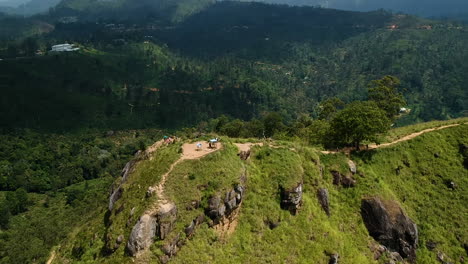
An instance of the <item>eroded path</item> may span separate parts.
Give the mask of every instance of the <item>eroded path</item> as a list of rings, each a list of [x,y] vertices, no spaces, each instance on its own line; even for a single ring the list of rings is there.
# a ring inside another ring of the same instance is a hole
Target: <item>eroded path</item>
[[[154,191],[159,201],[151,207],[146,211],[146,214],[153,214],[157,212],[162,205],[169,203],[164,193],[164,188],[168,175],[172,172],[176,165],[185,160],[192,160],[199,159],[209,154],[217,151],[222,148],[222,143],[217,143],[216,147],[212,148],[209,148],[207,143],[203,142],[197,142],[193,143],[187,143],[183,144],[182,149],[182,154],[180,158],[172,164],[167,172],[162,176],[161,180],[158,185],[149,188]],[[202,148],[197,148],[198,143],[202,144]]]
[[[430,132],[444,129],[457,126],[461,125],[459,124],[450,124],[452,125],[447,125],[439,127],[431,128],[410,134],[394,141],[377,145],[378,144],[370,144],[367,149],[371,150],[372,149],[377,149],[391,146],[401,142],[407,141],[415,138],[423,134]],[[321,151],[321,153],[326,154],[332,154],[336,153],[343,152],[347,153],[351,151],[351,148],[346,148],[346,149],[335,151]],[[464,123],[464,124],[468,124],[468,123]]]

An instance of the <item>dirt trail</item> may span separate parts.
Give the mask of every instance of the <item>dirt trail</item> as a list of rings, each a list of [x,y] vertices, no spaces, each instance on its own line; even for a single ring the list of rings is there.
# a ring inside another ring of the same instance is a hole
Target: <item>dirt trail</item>
[[[416,137],[426,133],[434,131],[448,128],[453,127],[460,125],[461,124],[451,124],[453,125],[449,125],[438,127],[427,129],[417,132],[413,133],[401,138],[396,140],[392,142],[381,144],[380,145],[374,144],[369,145],[369,149],[375,149],[389,146],[402,142],[410,140]]]
[[[164,193],[164,188],[168,175],[172,172],[176,165],[185,160],[192,160],[199,159],[222,148],[222,144],[218,142],[215,148],[209,148],[207,143],[203,142],[197,142],[193,143],[189,143],[183,144],[182,149],[182,154],[180,158],[172,164],[167,172],[162,176],[161,180],[157,186],[149,187],[157,196],[159,202],[156,203],[146,211],[146,214],[153,214],[157,212],[161,206],[163,206],[169,203]],[[201,143],[201,148],[197,148],[197,144]],[[153,145],[155,145],[159,142],[157,142]]]
[[[53,250],[49,258],[46,263],[47,264],[51,264],[53,261],[55,257],[55,254],[56,256],[55,250]]]
[[[156,142],[145,150],[146,154],[150,154],[154,152],[163,145],[164,141],[163,139],[161,140],[160,140]],[[154,159],[153,158],[151,155],[150,160]]]
[[[368,145],[369,150],[373,149],[377,149],[386,147],[391,146],[395,144],[413,139],[423,134],[430,132],[444,129],[452,127],[458,126],[461,124],[450,124],[452,125],[447,125],[439,127],[431,128],[410,134],[394,141],[387,143],[377,145],[376,143]],[[326,154],[331,154],[336,153],[343,152],[343,150],[339,151],[321,151],[321,153]],[[350,151],[352,149],[345,149],[344,152]],[[468,124],[468,123],[464,123],[464,124]]]
[[[236,143],[234,144],[238,147],[239,151],[248,151],[252,148],[250,147],[257,146],[263,146],[263,143]]]

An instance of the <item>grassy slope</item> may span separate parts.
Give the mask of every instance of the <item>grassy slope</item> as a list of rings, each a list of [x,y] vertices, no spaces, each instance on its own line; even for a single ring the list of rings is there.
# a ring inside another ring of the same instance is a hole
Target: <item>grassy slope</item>
[[[176,225],[176,231],[180,230],[200,213],[202,209],[187,211],[184,206],[193,199],[201,199],[203,204],[211,193],[225,190],[235,183],[245,165],[248,174],[247,192],[239,214],[239,223],[235,232],[229,236],[222,236],[203,223],[195,234],[171,261],[175,263],[328,263],[328,254],[338,252],[343,263],[377,263],[368,247],[376,242],[369,236],[360,216],[360,199],[372,195],[379,195],[385,198],[397,200],[418,225],[420,232],[420,246],[417,253],[420,263],[437,263],[435,252],[427,250],[424,243],[430,240],[437,242],[437,248],[458,263],[461,256],[467,257],[462,245],[468,241],[466,217],[467,211],[465,203],[468,197],[464,187],[468,186],[467,170],[462,167],[463,158],[458,149],[460,143],[468,143],[467,124],[456,127],[425,134],[410,141],[375,151],[355,154],[351,157],[358,164],[357,187],[347,189],[332,185],[331,169],[347,173],[346,157],[342,154],[332,155],[322,155],[313,149],[288,143],[286,148],[255,147],[251,159],[244,163],[237,158],[235,149],[228,141],[223,150],[197,161],[186,161],[178,165],[168,178],[166,193],[178,204],[180,215]],[[126,263],[132,260],[123,255],[123,245],[112,255],[106,258],[97,253],[102,244],[103,226],[101,217],[83,227],[76,235],[72,234],[60,251],[61,260],[72,259],[74,263],[92,263],[96,261],[110,263]],[[124,227],[130,209],[136,204],[143,208],[146,202],[141,203],[144,191],[165,170],[155,173],[148,173],[147,166],[155,168],[166,167],[176,158],[177,146],[163,151],[161,156],[173,158],[158,159],[141,165],[132,177],[134,182],[128,185],[130,195],[118,202],[126,204],[124,212],[113,218],[113,235],[124,234],[127,239],[136,218],[130,226]],[[280,207],[279,183],[296,182],[301,177],[304,181],[304,205],[295,217]],[[316,189],[326,187],[330,193],[331,216],[327,218],[316,199]],[[86,258],[77,259],[72,257],[73,248],[80,244],[84,247]],[[445,186],[445,180],[453,180],[459,187],[455,190],[451,190]],[[279,226],[271,231],[266,221],[281,221]],[[161,254],[158,248],[163,242],[157,242],[151,249],[157,255]],[[209,187],[201,191],[198,187],[204,184]],[[320,175],[320,165],[324,168],[323,178]],[[145,175],[155,175],[150,182]],[[401,167],[400,174],[396,174],[396,167]],[[139,183],[142,187],[137,191]],[[96,238],[90,242],[92,236]]]
[[[304,206],[298,216],[293,216],[279,208],[279,199],[277,191],[277,179],[272,179],[262,166],[265,162],[252,159],[249,166],[248,192],[242,208],[237,231],[228,239],[220,241],[213,230],[203,227],[175,258],[173,263],[270,263],[327,263],[326,253],[338,252],[345,263],[374,263],[368,246],[373,243],[362,222],[360,214],[360,199],[370,195],[378,195],[399,201],[419,227],[421,244],[418,253],[420,263],[437,263],[435,253],[426,249],[425,242],[431,240],[439,243],[437,248],[458,262],[460,256],[467,257],[462,247],[467,239],[466,207],[463,203],[468,197],[462,186],[467,186],[467,173],[462,164],[462,159],[458,151],[458,143],[468,141],[466,132],[467,125],[460,127],[429,133],[413,140],[393,147],[354,157],[364,177],[358,176],[357,188],[345,189],[331,185],[332,178],[328,171],[333,168],[346,173],[346,158],[342,155],[321,155],[321,161],[325,168],[324,178],[320,178],[316,165],[311,160],[318,160],[311,149],[298,149],[303,161],[305,176]],[[319,186],[329,188],[332,215],[328,219],[319,207],[315,194]],[[270,230],[264,222],[266,219],[282,221],[278,228]],[[447,188],[443,181],[447,179],[454,180],[460,188],[454,191]],[[411,167],[402,168],[400,175],[395,175],[395,170],[407,158]],[[277,162],[281,163],[282,158],[272,157]],[[440,154],[439,158],[433,157],[436,152]]]

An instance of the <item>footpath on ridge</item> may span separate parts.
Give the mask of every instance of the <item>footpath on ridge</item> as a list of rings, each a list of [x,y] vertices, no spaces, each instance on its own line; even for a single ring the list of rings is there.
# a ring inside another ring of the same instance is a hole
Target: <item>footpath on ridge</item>
[[[391,146],[401,142],[407,141],[415,138],[423,134],[430,132],[444,129],[452,127],[458,126],[461,124],[450,124],[452,125],[447,125],[439,127],[431,128],[427,129],[417,132],[412,133],[399,139],[395,140],[391,142],[380,144],[369,144],[367,148],[362,150],[370,150],[382,148]],[[352,149],[350,148],[346,148],[341,150],[335,151],[321,151],[321,153],[326,154],[331,154],[343,152],[347,153]],[[468,123],[464,123],[464,124],[468,124]]]

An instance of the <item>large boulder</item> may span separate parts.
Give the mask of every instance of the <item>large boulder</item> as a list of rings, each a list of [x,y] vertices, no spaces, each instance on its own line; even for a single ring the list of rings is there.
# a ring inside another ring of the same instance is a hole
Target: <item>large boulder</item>
[[[294,215],[296,214],[302,203],[303,187],[303,182],[299,183],[292,189],[287,189],[281,188],[281,208],[287,210],[288,210]]]
[[[138,222],[133,228],[128,241],[127,246],[128,253],[134,257],[137,253],[137,252],[144,249],[148,247],[152,244],[156,232],[157,224],[157,219],[154,217],[147,214],[141,216]]]
[[[317,196],[320,204],[322,208],[328,216],[330,216],[329,199],[329,194],[328,190],[324,188],[320,188],[317,192]]]
[[[155,236],[162,240],[166,238],[168,234],[172,231],[175,221],[177,217],[177,209],[174,203],[168,203],[162,205],[156,215],[145,214],[141,216],[139,220],[133,228],[128,241],[127,246],[127,250],[130,255],[135,256],[137,252],[147,248],[153,243]]]
[[[117,200],[118,200],[122,197],[123,191],[122,187],[120,186],[117,187],[117,188],[112,191],[109,199],[109,203],[108,207],[109,211],[112,211],[113,208]]]
[[[370,235],[381,244],[385,246],[390,250],[399,253],[402,257],[414,262],[416,258],[415,252],[418,244],[418,232],[416,224],[405,214],[400,206],[396,202],[383,200],[378,197],[369,198],[363,199],[361,205],[361,214]]]
[[[337,171],[331,171],[331,173],[333,176],[333,184],[336,185],[340,185],[347,188],[352,187],[353,187],[356,185],[356,181],[353,177],[344,175]]]
[[[348,165],[349,169],[352,174],[356,174],[357,170],[356,164],[351,160],[348,160]]]
[[[164,240],[168,234],[172,231],[175,222],[177,218],[177,208],[175,204],[173,203],[162,204],[156,216],[157,220],[157,224],[156,235],[162,240]]]
[[[239,184],[232,189],[226,192],[223,199],[218,195],[211,197],[208,202],[208,207],[206,211],[207,216],[213,220],[216,225],[222,218],[230,215],[233,211],[239,207],[242,201],[245,190],[245,187]]]
[[[239,156],[241,160],[246,160],[250,157],[251,153],[250,150],[246,150],[248,151],[241,151],[238,153],[238,157]]]

